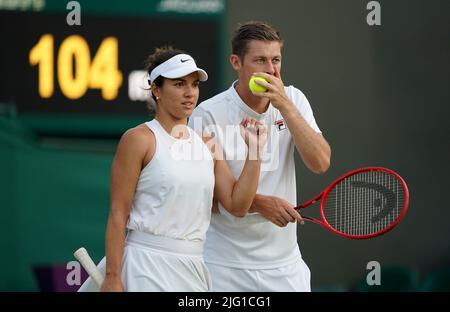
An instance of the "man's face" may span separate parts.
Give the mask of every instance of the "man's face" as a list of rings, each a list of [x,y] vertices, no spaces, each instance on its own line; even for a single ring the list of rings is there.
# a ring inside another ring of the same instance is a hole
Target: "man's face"
[[[248,85],[248,83],[253,73],[258,72],[263,72],[280,78],[281,62],[281,44],[276,41],[265,41],[253,40],[248,43],[248,50],[243,59],[236,60],[233,65],[233,59],[232,62],[233,68],[238,71],[239,81],[243,82]]]

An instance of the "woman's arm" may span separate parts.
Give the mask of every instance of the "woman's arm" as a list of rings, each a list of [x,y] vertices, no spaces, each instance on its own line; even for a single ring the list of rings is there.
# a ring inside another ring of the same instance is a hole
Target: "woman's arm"
[[[137,183],[137,182],[147,154],[153,155],[155,149],[154,138],[153,134],[147,129],[137,127],[129,130],[123,135],[120,141],[112,164],[110,186],[110,209],[107,226],[105,242],[106,248],[106,274],[104,283],[102,284],[101,291],[122,291],[121,274],[121,267],[125,238],[126,224],[128,220]],[[149,145],[149,137],[153,138],[153,145],[151,139]]]
[[[267,131],[262,125],[253,119],[249,118],[245,118],[240,125],[241,129],[241,134],[249,148],[243,169],[237,181],[234,177],[229,168],[224,157],[216,157],[215,164],[215,185],[214,196],[223,206],[228,212],[237,217],[244,217],[247,213],[252,203],[258,187],[261,161],[260,158],[261,149],[265,145],[267,137]],[[220,152],[215,155],[224,155]]]

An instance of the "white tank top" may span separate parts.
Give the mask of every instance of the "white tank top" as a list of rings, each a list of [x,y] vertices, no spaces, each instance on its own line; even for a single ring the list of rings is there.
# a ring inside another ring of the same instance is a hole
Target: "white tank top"
[[[173,137],[155,119],[145,124],[154,132],[156,143],[156,149],[152,159],[141,172],[136,189],[127,228],[170,238],[194,241],[204,241],[207,229],[210,223],[213,194],[215,180],[214,175],[214,164],[211,153],[200,137],[189,127],[189,139],[177,139]]]

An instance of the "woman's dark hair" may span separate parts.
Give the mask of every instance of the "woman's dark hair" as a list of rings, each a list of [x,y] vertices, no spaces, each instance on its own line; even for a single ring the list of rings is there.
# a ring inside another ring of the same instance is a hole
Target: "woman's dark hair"
[[[179,54],[185,54],[183,50],[175,49],[170,46],[162,46],[164,47],[159,47],[155,49],[154,53],[148,56],[146,63],[146,67],[145,68],[149,76],[154,68],[168,60],[173,57]],[[160,87],[163,85],[164,79],[163,77],[159,76],[153,82],[156,86]],[[156,98],[152,93],[152,98],[156,103]]]

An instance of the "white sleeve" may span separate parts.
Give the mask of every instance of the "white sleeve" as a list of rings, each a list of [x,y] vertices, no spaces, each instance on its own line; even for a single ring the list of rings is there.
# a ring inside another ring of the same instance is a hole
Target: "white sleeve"
[[[288,95],[290,95],[291,99],[309,126],[318,133],[322,133],[316,122],[312,109],[309,102],[304,94],[298,89],[292,86],[289,86],[287,91]]]

